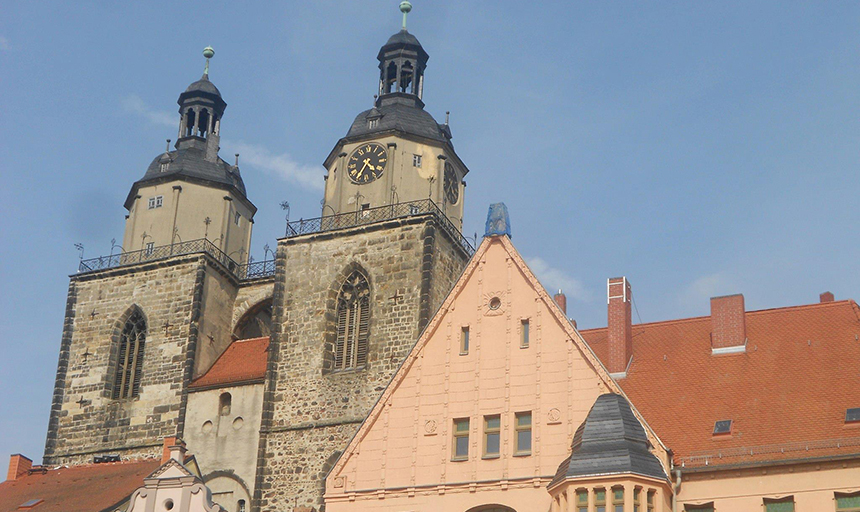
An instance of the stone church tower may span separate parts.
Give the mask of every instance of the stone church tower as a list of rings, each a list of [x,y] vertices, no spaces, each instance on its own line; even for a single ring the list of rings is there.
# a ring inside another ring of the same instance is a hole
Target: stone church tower
[[[44,458],[46,464],[72,464],[92,460],[93,455],[109,453],[126,458],[158,454],[163,437],[183,435],[188,383],[210,366],[231,341],[233,305],[249,285],[260,286],[260,279],[248,279],[248,266],[240,264],[247,256],[255,207],[247,197],[239,169],[218,157],[218,141],[226,103],[208,75],[208,58],[214,53],[208,47],[206,73],[179,96],[180,136],[173,151],[168,150],[154,159],[141,179],[134,183],[124,205],[129,209],[123,245],[118,254],[82,261],[79,272],[71,278],[59,361]]]
[[[463,176],[469,171],[453,149],[450,129],[424,110],[423,83],[428,54],[405,26],[379,50],[379,94],[372,109],[358,114],[344,138],[339,140],[324,163],[328,170],[322,219],[290,223],[288,237],[279,240],[274,295],[274,325],[269,355],[257,477],[255,506],[260,510],[289,510],[295,504],[321,508],[325,477],[462,271],[473,250],[460,233],[463,210]]]

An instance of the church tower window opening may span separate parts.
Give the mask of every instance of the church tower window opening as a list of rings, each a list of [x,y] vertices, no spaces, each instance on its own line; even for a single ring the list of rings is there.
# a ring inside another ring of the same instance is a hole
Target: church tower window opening
[[[140,310],[135,310],[125,323],[120,338],[119,352],[112,397],[114,399],[127,399],[139,396],[139,392],[144,356],[144,348],[147,329],[145,320]]]
[[[194,135],[195,124],[196,118],[196,114],[193,109],[189,108],[186,115],[185,128],[185,132],[184,136],[188,137]]]
[[[370,308],[370,291],[367,279],[361,272],[355,271],[347,278],[342,287],[337,302],[336,340],[334,350],[334,370],[343,370],[363,367],[367,362]]]
[[[231,412],[232,397],[230,393],[225,392],[220,395],[219,400],[219,416],[229,416]]]

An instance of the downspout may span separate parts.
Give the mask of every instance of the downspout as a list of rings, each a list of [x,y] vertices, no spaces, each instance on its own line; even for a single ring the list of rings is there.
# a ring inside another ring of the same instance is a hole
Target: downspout
[[[677,512],[677,507],[678,505],[677,500],[677,496],[681,486],[681,480],[682,478],[680,469],[674,469],[675,477],[675,483],[673,488],[672,503],[672,511]]]

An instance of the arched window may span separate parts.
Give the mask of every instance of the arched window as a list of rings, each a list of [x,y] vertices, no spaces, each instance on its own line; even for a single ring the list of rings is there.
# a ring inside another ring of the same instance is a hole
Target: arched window
[[[189,108],[187,112],[186,121],[186,125],[185,136],[193,136],[194,132],[196,115],[193,109]]]
[[[219,403],[219,415],[224,416],[230,415],[232,398],[230,393],[225,393],[220,394]]]
[[[360,367],[365,365],[367,361],[370,308],[370,291],[367,279],[360,271],[355,271],[345,281],[338,296],[337,307],[336,340],[334,350],[334,370],[340,370]]]
[[[140,310],[135,310],[127,320],[121,333],[118,357],[113,390],[113,399],[120,399],[138,397],[143,365],[144,347],[146,335],[146,322]]]
[[[249,339],[270,336],[272,329],[272,299],[267,299],[257,304],[248,310],[237,323],[236,327],[233,332],[235,339]]]

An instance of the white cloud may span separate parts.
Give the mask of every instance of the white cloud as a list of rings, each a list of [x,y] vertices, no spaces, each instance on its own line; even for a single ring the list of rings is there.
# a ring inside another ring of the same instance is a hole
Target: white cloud
[[[554,293],[557,289],[562,289],[566,296],[581,301],[586,302],[591,299],[591,295],[584,287],[580,281],[564,272],[549,265],[546,261],[539,257],[531,257],[526,259],[526,261],[532,271],[538,278],[546,289]]]
[[[11,47],[7,38],[3,36],[0,36],[0,51],[7,51],[11,49]]]
[[[274,154],[263,146],[236,141],[229,141],[222,139],[221,144],[222,148],[230,146],[230,153],[240,153],[241,158],[240,165],[264,171],[286,181],[295,183],[303,187],[314,190],[322,190],[324,186],[323,176],[325,171],[321,166],[301,164],[297,162],[287,153]],[[174,128],[178,127],[178,115],[172,113],[151,108],[137,95],[132,94],[122,99],[122,106],[126,111],[140,116],[155,124]]]
[[[320,190],[324,189],[324,170],[322,166],[302,164],[297,162],[287,153],[274,154],[266,148],[259,145],[240,142],[228,142],[222,140],[222,147],[229,146],[232,153],[240,153],[240,168],[245,165],[265,171],[283,180],[295,183],[309,189]]]
[[[122,99],[122,107],[127,111],[138,115],[145,118],[149,121],[154,124],[178,128],[179,116],[176,114],[151,108],[147,105],[144,102],[139,96],[132,94]]]
[[[703,304],[708,304],[709,298],[731,293],[735,288],[733,281],[723,272],[713,274],[702,276],[696,279],[683,290],[680,296],[681,302],[687,304],[699,310]]]

